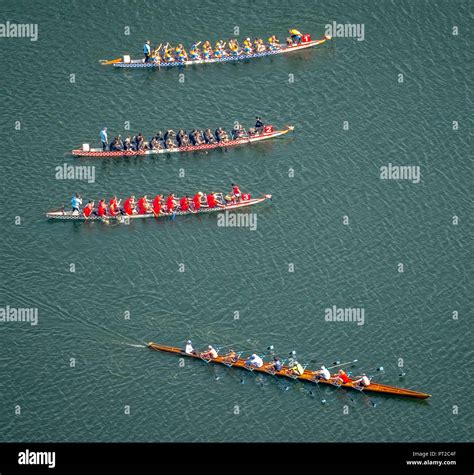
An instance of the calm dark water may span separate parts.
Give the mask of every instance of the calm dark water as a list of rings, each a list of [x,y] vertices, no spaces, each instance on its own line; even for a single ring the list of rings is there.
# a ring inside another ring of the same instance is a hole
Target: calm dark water
[[[239,1],[217,8],[212,1],[185,2],[183,12],[176,14],[179,2],[36,2],[2,1],[1,21],[39,24],[39,41],[0,38],[1,50],[2,201],[1,306],[38,308],[39,324],[0,323],[0,441],[472,441],[471,397],[466,377],[472,366],[472,180],[472,50],[468,30],[474,15],[469,1],[406,1],[260,2]],[[375,396],[376,408],[362,395],[353,395],[354,402],[330,387],[311,398],[305,386],[295,382],[287,392],[270,377],[259,380],[250,374],[242,386],[239,372],[216,367],[219,381],[204,363],[188,361],[183,369],[175,356],[151,352],[142,345],[149,340],[179,346],[190,336],[198,347],[209,343],[262,352],[272,343],[282,355],[295,348],[302,361],[360,360],[355,372],[384,365],[385,373],[371,371],[381,381],[432,393],[429,402]],[[252,193],[273,193],[274,201],[257,208],[258,230],[219,228],[215,215],[113,226],[95,223],[47,222],[44,211],[68,202],[74,191],[92,197],[175,191],[179,193],[228,188],[233,180]],[[283,35],[293,25],[320,37],[331,22],[364,24],[366,39],[338,38],[319,49],[242,64],[213,65],[172,71],[123,71],[101,66],[98,60],[126,53],[139,54],[143,40],[191,43],[194,39],[229,37],[238,25],[242,35]],[[124,121],[147,136],[159,129],[229,126],[236,120],[249,125],[257,113],[276,125],[291,123],[296,128],[293,136],[267,144],[194,155],[102,161],[77,160],[65,154],[84,142],[96,143],[100,127],[124,134]],[[95,165],[96,183],[55,179],[55,167],[64,163]],[[421,182],[380,180],[380,167],[389,163],[421,167]],[[324,321],[326,307],[364,307],[366,324]]]

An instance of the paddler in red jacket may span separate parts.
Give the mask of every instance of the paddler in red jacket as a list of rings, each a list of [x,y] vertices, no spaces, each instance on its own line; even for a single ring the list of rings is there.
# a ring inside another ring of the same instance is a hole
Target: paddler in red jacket
[[[120,200],[119,201],[115,195],[110,201],[109,204],[109,214],[112,216],[116,216],[120,212],[119,208]]]
[[[169,213],[173,213],[175,209],[176,205],[175,197],[174,193],[170,193],[167,198],[166,203],[167,212]]]
[[[193,198],[192,200],[193,202],[193,207],[195,212],[199,210],[201,207],[201,198],[203,197],[203,193],[202,192],[198,192]]]
[[[232,197],[234,202],[238,202],[241,200],[242,194],[238,185],[234,184],[232,184]]]
[[[162,195],[156,195],[154,199],[153,200],[153,211],[155,215],[155,216],[159,216],[161,212],[161,207],[162,207],[161,203],[162,199]]]
[[[107,213],[107,206],[105,202],[105,200],[101,199],[98,204],[97,213],[99,217],[105,217]]]
[[[342,369],[340,369],[336,378],[336,382],[339,384],[346,384],[346,383],[350,382],[350,379],[346,372]]]
[[[190,207],[188,194],[186,195],[180,199],[180,200],[179,207],[180,205],[180,210],[184,212],[188,211]]]
[[[125,214],[129,216],[133,215],[135,207],[135,198],[133,194],[132,196],[127,199],[124,203],[124,208]]]
[[[83,213],[86,218],[88,218],[92,215],[94,206],[94,201],[89,201],[83,210]]]
[[[217,201],[216,196],[216,192],[215,194],[214,192],[207,195],[207,204],[209,208],[221,207]]]
[[[148,200],[146,195],[142,196],[144,197],[139,198],[138,203],[138,213],[141,214],[146,214],[148,213],[150,208],[150,204]]]

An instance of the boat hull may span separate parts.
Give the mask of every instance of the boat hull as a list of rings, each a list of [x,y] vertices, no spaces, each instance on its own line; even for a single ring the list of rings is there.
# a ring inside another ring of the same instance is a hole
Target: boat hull
[[[177,147],[173,149],[146,150],[144,151],[103,151],[102,149],[96,148],[85,151],[81,149],[72,150],[72,155],[77,157],[108,158],[134,156],[159,155],[159,154],[191,152],[204,151],[216,149],[224,149],[236,146],[255,143],[282,136],[294,130],[294,126],[289,126],[284,129],[272,132],[262,134],[249,138],[230,140],[226,142],[218,142],[211,144],[192,145],[183,147]]]
[[[281,46],[281,48],[276,50],[268,50],[260,53],[244,54],[233,56],[232,55],[221,58],[201,59],[196,60],[180,61],[154,63],[152,62],[145,63],[143,59],[133,59],[129,62],[124,62],[122,61],[113,63],[113,67],[120,68],[143,69],[166,69],[176,67],[182,67],[195,65],[219,63],[237,62],[246,60],[283,54],[287,54],[292,52],[299,51],[314,47],[322,44],[329,40],[329,37],[323,37],[323,38],[292,46]]]
[[[422,399],[430,398],[429,394],[408,389],[402,388],[371,382],[370,386],[364,388],[363,392],[370,392]],[[147,347],[156,351],[172,353],[192,358],[201,359],[199,355],[186,354],[182,349],[154,343],[150,342]],[[288,374],[286,366],[280,372],[272,372],[275,376],[299,380],[314,383],[314,373],[306,369],[303,374],[298,376]],[[245,364],[245,360],[240,358],[231,366],[248,370]],[[354,383],[352,378],[348,383],[339,385],[346,389],[359,390]],[[252,371],[262,373],[269,373],[268,368],[270,363],[266,363],[262,368],[253,368]],[[217,358],[210,360],[211,363],[224,364],[228,365],[223,356],[218,356]],[[323,380],[319,380],[318,384],[323,384],[335,386],[333,382]]]
[[[101,217],[97,216],[91,216],[87,218],[82,214],[74,214],[70,211],[66,211],[62,209],[50,211],[46,213],[46,218],[54,220],[85,221],[98,221],[107,222],[112,221],[125,223],[133,220],[152,219],[157,219],[165,217],[181,216],[230,211],[237,210],[259,204],[271,199],[271,195],[267,194],[260,197],[251,199],[237,203],[213,208],[202,207],[197,211],[185,211],[187,212],[178,211],[174,213],[163,212],[156,216],[152,213],[144,214],[122,215]]]

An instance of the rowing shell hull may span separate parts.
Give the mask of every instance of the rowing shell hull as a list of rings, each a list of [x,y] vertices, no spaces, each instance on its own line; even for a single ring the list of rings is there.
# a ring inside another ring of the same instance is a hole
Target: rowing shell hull
[[[408,389],[402,388],[371,382],[370,386],[364,388],[363,392],[370,392],[422,399],[430,398],[429,394],[424,393]],[[202,359],[197,355],[191,355],[178,348],[158,344],[151,342],[147,345],[152,350],[172,353],[198,359]],[[281,371],[273,373],[275,376],[284,377],[292,379],[297,379],[308,382],[315,383],[314,378],[314,372],[307,370],[300,376],[296,376],[288,374],[286,366]],[[271,363],[265,363],[262,368],[253,368],[252,371],[269,374],[268,368]],[[244,359],[239,359],[235,363],[231,363],[233,367],[247,369]],[[355,387],[353,378],[349,382],[340,386],[347,389],[360,390]],[[225,361],[224,357],[220,356],[210,361],[219,364],[224,364],[229,365]],[[335,384],[321,379],[318,383],[335,386]]]
[[[124,215],[102,217],[94,216],[86,218],[82,214],[72,214],[72,211],[55,210],[47,212],[45,216],[49,219],[58,220],[85,221],[99,221],[106,222],[110,221],[121,222],[128,222],[128,220],[136,220],[166,217],[191,215],[230,211],[240,209],[255,205],[271,199],[271,195],[267,195],[233,204],[226,205],[222,207],[210,208],[203,207],[198,212],[188,211],[184,212],[178,211],[175,213],[170,213],[162,212],[159,216],[155,216],[153,213],[145,214],[134,214],[130,216],[122,216]]]
[[[249,138],[230,140],[226,142],[218,142],[214,144],[209,144],[193,145],[171,149],[148,150],[142,151],[104,151],[99,148],[92,149],[88,151],[84,151],[80,149],[76,149],[71,152],[73,156],[82,157],[111,158],[116,157],[137,156],[154,155],[170,153],[180,153],[187,152],[204,151],[221,148],[227,148],[242,145],[255,143],[274,138],[285,135],[289,132],[294,130],[294,126],[288,126],[287,128],[269,133],[265,133]]]
[[[293,46],[281,46],[281,48],[277,50],[268,50],[260,53],[244,54],[236,56],[228,56],[221,58],[201,59],[197,60],[179,61],[155,63],[151,62],[145,63],[143,59],[132,60],[128,63],[121,62],[113,63],[113,66],[117,68],[130,68],[135,69],[140,68],[163,69],[174,67],[206,64],[221,63],[235,62],[264,57],[290,53],[291,52],[299,51],[317,46],[323,44],[331,38],[325,37],[324,38]]]

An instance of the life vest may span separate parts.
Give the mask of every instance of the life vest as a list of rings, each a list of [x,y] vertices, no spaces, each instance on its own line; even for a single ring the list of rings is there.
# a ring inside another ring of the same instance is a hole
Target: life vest
[[[161,198],[158,196],[156,196],[153,201],[153,209],[155,214],[158,215],[160,214],[161,210]]]
[[[125,201],[124,206],[125,213],[128,215],[132,215],[133,213],[132,199],[130,198]]]
[[[104,202],[100,202],[98,206],[98,208],[97,212],[99,216],[105,216],[106,214],[106,204]]]
[[[84,208],[83,212],[85,217],[89,217],[91,215],[93,208],[92,204],[88,203]]]

